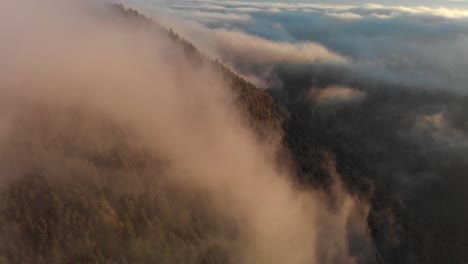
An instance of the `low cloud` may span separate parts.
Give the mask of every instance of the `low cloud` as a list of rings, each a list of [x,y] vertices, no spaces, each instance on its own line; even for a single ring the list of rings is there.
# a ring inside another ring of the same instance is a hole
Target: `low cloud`
[[[355,13],[349,12],[337,13],[337,12],[335,13],[327,13],[327,15],[338,19],[349,20],[361,19],[364,18],[360,15]]]
[[[350,4],[346,5],[336,4],[320,4],[312,3],[282,2],[256,1],[252,2],[248,1],[225,1],[221,2],[215,1],[155,1],[154,4],[168,8],[172,8],[180,10],[200,10],[209,12],[223,10],[229,10],[234,12],[257,13],[298,12],[311,13],[316,12],[327,13],[335,15],[339,18],[343,18],[344,14],[355,16],[371,16],[376,17],[389,16],[393,17],[402,16],[431,16],[451,19],[468,18],[468,9],[451,7],[417,6],[370,4]]]
[[[188,197],[206,197],[205,210],[191,207],[179,215],[172,214],[168,226],[162,225],[156,213],[156,221],[161,229],[147,229],[160,240],[167,240],[164,248],[140,252],[141,245],[154,245],[155,240],[138,240],[136,255],[160,252],[170,264],[172,260],[197,260],[208,247],[220,248],[234,263],[254,264],[352,263],[356,257],[348,251],[348,223],[355,220],[350,214],[350,194],[339,188],[334,195],[344,197],[334,210],[330,209],[327,194],[319,190],[299,188],[294,182],[292,169],[277,164],[282,142],[259,142],[230,89],[211,63],[195,62],[186,56],[183,46],[176,43],[163,31],[143,23],[131,23],[124,14],[89,1],[12,1],[5,2],[0,10],[0,36],[3,41],[0,52],[0,101],[10,102],[0,107],[1,150],[0,169],[2,183],[14,179],[29,180],[28,175],[44,175],[50,182],[42,195],[58,197],[64,191],[83,193],[85,189],[94,188],[102,202],[95,208],[109,228],[121,228],[129,220],[127,215],[119,216],[112,207],[112,200],[127,200],[128,196],[143,198],[150,197],[150,203],[157,208],[165,208],[172,213],[177,207],[177,201],[172,201],[165,186],[176,186],[183,203],[193,202]],[[215,31],[215,43],[234,48],[227,38],[242,46],[233,52],[241,56],[252,56],[259,63],[269,62],[268,56],[275,56],[272,61],[284,61],[290,55],[295,60],[323,60],[341,58],[314,44],[296,47],[283,43],[275,43],[236,32]],[[73,249],[73,255],[62,251],[62,238],[69,234],[56,234],[56,226],[41,218],[36,220],[58,239],[49,248],[42,245],[30,255],[28,250],[37,241],[21,230],[15,221],[2,215],[0,235],[0,252],[32,260],[40,258],[47,263],[76,262],[75,256],[81,257],[81,246]],[[187,225],[199,225],[199,217],[188,213],[197,211],[218,228],[207,236],[203,230],[212,226],[200,224],[195,242],[179,238],[171,226],[185,221]],[[104,251],[90,242],[92,249],[109,259],[122,260],[122,252],[115,252],[114,245]],[[89,241],[94,232],[72,236],[71,241]],[[74,211],[73,222],[87,217],[84,209]],[[198,246],[180,252],[178,245],[194,242]],[[154,159],[166,164],[163,169],[138,164],[155,163]],[[357,220],[363,226],[367,215],[365,210]],[[9,188],[0,188],[1,196],[8,197]],[[0,208],[4,213],[11,209],[3,202]],[[106,202],[109,189],[116,196]],[[60,191],[54,192],[55,182],[60,182]],[[95,204],[99,201],[84,200],[84,204]],[[54,221],[61,222],[64,216],[58,215]],[[368,240],[365,229],[361,235]],[[11,113],[11,119],[2,117]],[[239,40],[255,42],[245,44]]]
[[[324,105],[343,102],[355,101],[364,98],[366,94],[365,92],[355,89],[347,87],[341,86],[331,86],[321,89],[311,89],[310,94],[312,100],[315,104],[320,105]]]
[[[421,116],[418,118],[416,126],[422,129],[429,128],[443,129],[446,125],[446,118],[444,114],[442,113],[437,113],[435,114],[429,115],[425,115]]]
[[[468,65],[465,54],[468,31],[465,21],[468,13],[467,9],[448,7],[389,5],[380,4],[350,5],[233,1],[214,2],[210,1],[194,1],[184,2],[185,7],[178,1],[157,1],[152,7],[162,7],[179,17],[190,21],[200,27],[208,27],[210,30],[196,30],[192,32],[177,29],[182,35],[195,42],[203,50],[213,56],[237,66],[251,56],[254,63],[270,64],[293,63],[326,63],[345,59],[349,64],[348,72],[374,81],[383,81],[394,84],[401,84],[424,89],[448,89],[460,93],[466,93],[463,84],[468,81],[463,71]],[[235,14],[244,18],[250,17],[247,22],[223,20],[204,20],[191,15],[195,11],[203,12],[204,16],[218,16],[220,12],[227,14]],[[244,68],[239,67],[236,69],[248,76],[256,72],[245,72]],[[234,61],[235,57],[242,61]]]
[[[251,16],[247,14],[228,13],[210,12],[196,11],[191,13],[191,16],[197,19],[197,20],[201,20],[207,22],[215,22],[219,23],[220,21],[239,22],[244,22],[248,21],[252,18]]]
[[[192,42],[203,52],[228,64],[257,64],[266,65],[286,63],[316,63],[347,64],[347,58],[331,50],[316,42],[307,41],[294,43],[282,41],[277,41],[271,40],[236,30],[230,30],[221,28],[213,29],[208,28],[200,23],[188,21],[166,16],[159,16],[158,19],[162,24],[172,27],[185,38],[189,39]]]
[[[332,51],[317,43],[307,42],[292,43],[271,41],[266,39],[236,31],[216,30],[214,32],[215,37],[214,48],[223,59],[229,62],[237,62],[235,61],[248,62],[254,64],[268,64],[291,63],[343,63],[347,60],[342,56]]]
[[[447,18],[451,19],[468,18],[468,9],[449,8],[439,7],[433,7],[419,6],[415,7],[399,6],[387,6],[375,4],[368,4],[360,9],[364,11],[368,11],[371,16],[374,12],[378,14],[385,13],[390,13],[394,16],[414,15],[431,16]]]

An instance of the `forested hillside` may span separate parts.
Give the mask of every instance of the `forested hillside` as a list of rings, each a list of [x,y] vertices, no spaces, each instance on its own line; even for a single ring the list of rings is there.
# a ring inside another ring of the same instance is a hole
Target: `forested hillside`
[[[311,107],[309,97],[296,87],[309,86],[307,78],[285,68],[280,77],[291,84],[288,97],[273,89],[271,95],[248,82],[219,61],[211,59],[171,29],[166,29],[132,9],[112,4],[94,12],[118,33],[124,25],[132,25],[131,29],[162,39],[171,47],[162,54],[164,64],[155,70],[145,64],[140,69],[157,78],[137,82],[146,75],[131,75],[131,66],[141,65],[132,60],[133,52],[142,60],[148,59],[133,49],[119,49],[134,40],[124,34],[113,40],[118,46],[84,49],[84,58],[77,55],[57,60],[73,69],[73,83],[66,79],[67,72],[47,72],[47,65],[58,71],[53,56],[37,56],[41,66],[21,73],[19,82],[0,80],[0,85],[12,85],[13,90],[38,82],[40,76],[54,77],[52,83],[75,88],[92,84],[117,86],[130,79],[124,93],[120,89],[99,90],[97,103],[91,99],[94,92],[84,89],[73,98],[54,96],[63,90],[44,89],[23,94],[16,101],[0,100],[8,111],[0,111],[0,263],[123,263],[278,264],[287,263],[275,257],[294,258],[290,264],[307,263],[308,255],[302,256],[302,249],[313,252],[315,263],[435,263],[463,250],[463,239],[450,227],[433,232],[441,237],[439,242],[423,231],[436,228],[444,219],[423,219],[407,209],[397,196],[393,196],[391,182],[379,181],[376,163],[391,166],[384,162],[389,152],[373,143],[382,141],[397,146],[409,146],[408,156],[400,157],[417,171],[411,161],[418,152],[418,146],[382,132],[382,127],[366,122],[375,108],[371,102],[332,108]],[[368,93],[384,106],[393,107],[391,100],[398,100],[403,108],[422,97],[434,98],[422,92],[410,98],[393,88],[394,99],[380,93],[383,89]],[[79,67],[92,68],[95,55],[108,48],[128,52],[121,58],[128,68],[105,56],[91,73]],[[180,101],[162,88],[161,98],[147,98],[143,87],[165,85],[189,93]],[[234,102],[215,94],[221,102],[212,105],[209,85],[225,84]],[[438,246],[444,242],[443,232],[451,232],[459,247],[446,249]],[[199,91],[190,91],[192,83],[205,78],[203,68],[213,71],[222,81],[208,79],[193,86]],[[262,174],[274,174],[284,169],[292,179],[283,182],[283,177],[262,178]],[[252,241],[260,256],[250,256],[244,241]],[[382,120],[399,123],[390,112],[381,112]],[[314,78],[328,86],[327,74],[319,72]],[[87,36],[90,43],[97,37],[77,30],[76,37]],[[86,79],[80,75],[107,78],[105,82]],[[272,153],[249,148],[257,143]],[[224,104],[235,106],[236,112],[221,109]],[[313,193],[313,200],[302,199],[303,192]],[[218,180],[223,172],[232,176],[229,180]],[[165,122],[151,123],[153,114]],[[219,149],[210,146],[214,142],[225,144]],[[99,68],[110,68],[116,71],[105,71],[102,77]],[[443,173],[453,164],[447,163],[440,169]],[[202,178],[192,182],[185,174]],[[301,219],[303,211],[315,217]],[[390,154],[397,156],[404,150],[395,149]],[[173,146],[178,149],[173,153],[165,153]],[[276,162],[269,171],[269,158]],[[349,129],[358,123],[363,129]],[[74,50],[54,42],[59,48]],[[197,169],[210,175],[199,176]],[[374,141],[368,140],[375,134],[380,134]],[[256,140],[248,137],[250,129]],[[158,115],[165,111],[177,114]],[[77,41],[84,47],[89,43]],[[133,98],[134,92],[143,96]],[[186,80],[182,74],[192,75]],[[174,123],[188,123],[180,127]],[[192,165],[190,159],[200,162]],[[121,92],[122,96],[109,96]]]
[[[48,264],[57,263],[230,263],[228,251],[238,237],[237,226],[230,223],[231,219],[220,220],[212,205],[213,201],[205,192],[193,190],[185,191],[183,185],[173,184],[165,180],[171,164],[164,160],[164,153],[158,156],[148,150],[143,142],[139,142],[131,127],[115,121],[108,114],[95,112],[86,108],[36,103],[22,106],[20,111],[9,120],[12,135],[2,143],[3,148],[1,160],[2,174],[21,174],[14,177],[5,177],[0,190],[0,263]],[[172,31],[164,29],[135,11],[119,5],[107,6],[113,14],[113,19],[123,20],[127,23],[135,23],[154,31],[162,31],[177,46],[182,46],[195,68],[203,64],[212,64],[235,92],[241,105],[245,108],[245,115],[258,132],[258,137],[264,140],[277,140],[280,135],[281,117],[280,110],[271,97],[234,73],[218,61],[213,61],[199,52],[195,47]]]
[[[271,134],[271,131],[280,131],[281,122],[285,115],[285,111],[279,104],[275,103],[272,97],[235,73],[218,60],[214,60],[203,54],[192,44],[187,40],[184,39],[171,29],[166,29],[159,25],[155,22],[131,8],[127,8],[120,4],[113,4],[111,7],[117,12],[122,14],[124,18],[130,22],[137,23],[151,28],[157,31],[163,31],[173,40],[175,45],[182,45],[186,53],[191,59],[195,67],[203,63],[208,63],[213,64],[235,92],[241,104],[245,106],[248,113],[247,116],[252,119],[251,125],[257,128],[260,134],[264,135]]]

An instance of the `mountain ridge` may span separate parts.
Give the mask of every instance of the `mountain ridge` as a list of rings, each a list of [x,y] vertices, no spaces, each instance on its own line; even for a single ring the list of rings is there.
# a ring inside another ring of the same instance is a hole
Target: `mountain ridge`
[[[170,174],[171,166],[164,158],[148,152],[143,143],[134,136],[134,131],[105,113],[80,107],[32,103],[22,107],[10,123],[15,135],[2,145],[7,152],[2,153],[1,167],[8,173],[21,175],[5,179],[0,189],[0,237],[6,239],[0,239],[0,263],[158,263],[179,264],[194,263],[226,263],[231,262],[228,252],[237,250],[234,243],[239,237],[239,227],[229,219],[220,220],[220,216],[214,209],[212,198],[201,190],[166,181]],[[214,61],[203,55],[190,43],[182,39],[171,30],[166,30],[134,10],[125,8],[121,5],[112,5],[110,10],[130,23],[136,23],[162,31],[177,45],[182,46],[193,63],[208,63],[220,72],[224,79],[235,92],[249,123],[255,128],[258,138],[266,142],[276,142],[281,136],[281,109],[268,94],[256,88],[218,61]]]

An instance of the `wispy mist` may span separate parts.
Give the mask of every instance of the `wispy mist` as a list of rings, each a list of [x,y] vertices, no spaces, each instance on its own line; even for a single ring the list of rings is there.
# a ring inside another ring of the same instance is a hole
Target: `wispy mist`
[[[266,145],[258,141],[232,91],[212,64],[192,61],[186,54],[163,30],[127,19],[104,5],[66,1],[7,1],[0,10],[0,37],[2,41],[0,52],[0,96],[1,100],[0,131],[2,146],[0,169],[4,186],[1,192],[8,193],[11,182],[21,181],[31,174],[45,175],[71,194],[81,192],[76,186],[97,186],[118,196],[128,193],[150,195],[148,188],[158,181],[158,186],[173,186],[177,192],[166,197],[162,190],[155,202],[170,213],[172,203],[165,207],[163,202],[173,195],[185,197],[180,203],[189,204],[191,197],[207,195],[210,221],[221,228],[203,242],[223,248],[231,263],[353,263],[366,254],[350,251],[348,234],[352,233],[361,240],[368,241],[365,209],[355,215],[352,208],[366,208],[366,203],[350,195],[341,187],[338,175],[332,192],[337,198],[333,204],[329,195],[312,189],[302,189],[295,185],[289,168],[278,166],[277,159],[282,145]],[[129,221],[117,214],[111,203],[97,195],[100,205],[95,208],[106,224],[117,230]],[[16,223],[3,220],[9,228],[1,231],[0,253],[11,254],[7,240],[14,245],[28,245],[28,239],[13,231]],[[174,222],[191,224],[188,210],[173,216]],[[183,250],[179,255],[166,256],[168,262],[192,256]],[[52,254],[42,256],[41,261],[66,261]],[[337,176],[332,158],[327,158],[327,169]],[[76,209],[78,219],[90,213]],[[31,219],[43,227],[42,219]],[[106,176],[113,180],[106,186]],[[372,249],[368,244],[363,253]],[[202,231],[211,227],[201,226]],[[1,210],[12,209],[5,206]]]

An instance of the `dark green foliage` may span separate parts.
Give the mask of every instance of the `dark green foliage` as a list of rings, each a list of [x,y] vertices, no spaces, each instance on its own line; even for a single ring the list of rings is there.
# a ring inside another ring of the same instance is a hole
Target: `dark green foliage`
[[[286,89],[272,91],[273,96],[286,105],[291,117],[285,123],[286,142],[297,164],[299,179],[306,184],[326,188],[331,177],[320,168],[321,157],[325,151],[333,152],[343,181],[350,192],[361,195],[367,195],[371,205],[368,220],[369,227],[382,263],[467,263],[468,257],[467,229],[463,228],[468,220],[468,215],[464,209],[468,197],[464,188],[467,182],[465,177],[467,165],[465,139],[467,134],[466,123],[467,97],[436,90],[426,90],[421,87],[406,87],[399,85],[370,81],[348,76],[341,71],[311,66],[282,66],[275,70]],[[324,105],[312,103],[309,96],[311,87],[328,87],[335,85],[342,85],[359,89],[367,94],[363,100]],[[442,113],[446,122],[443,129],[417,127],[421,116],[437,114]],[[453,131],[463,134],[463,139],[454,135]]]

